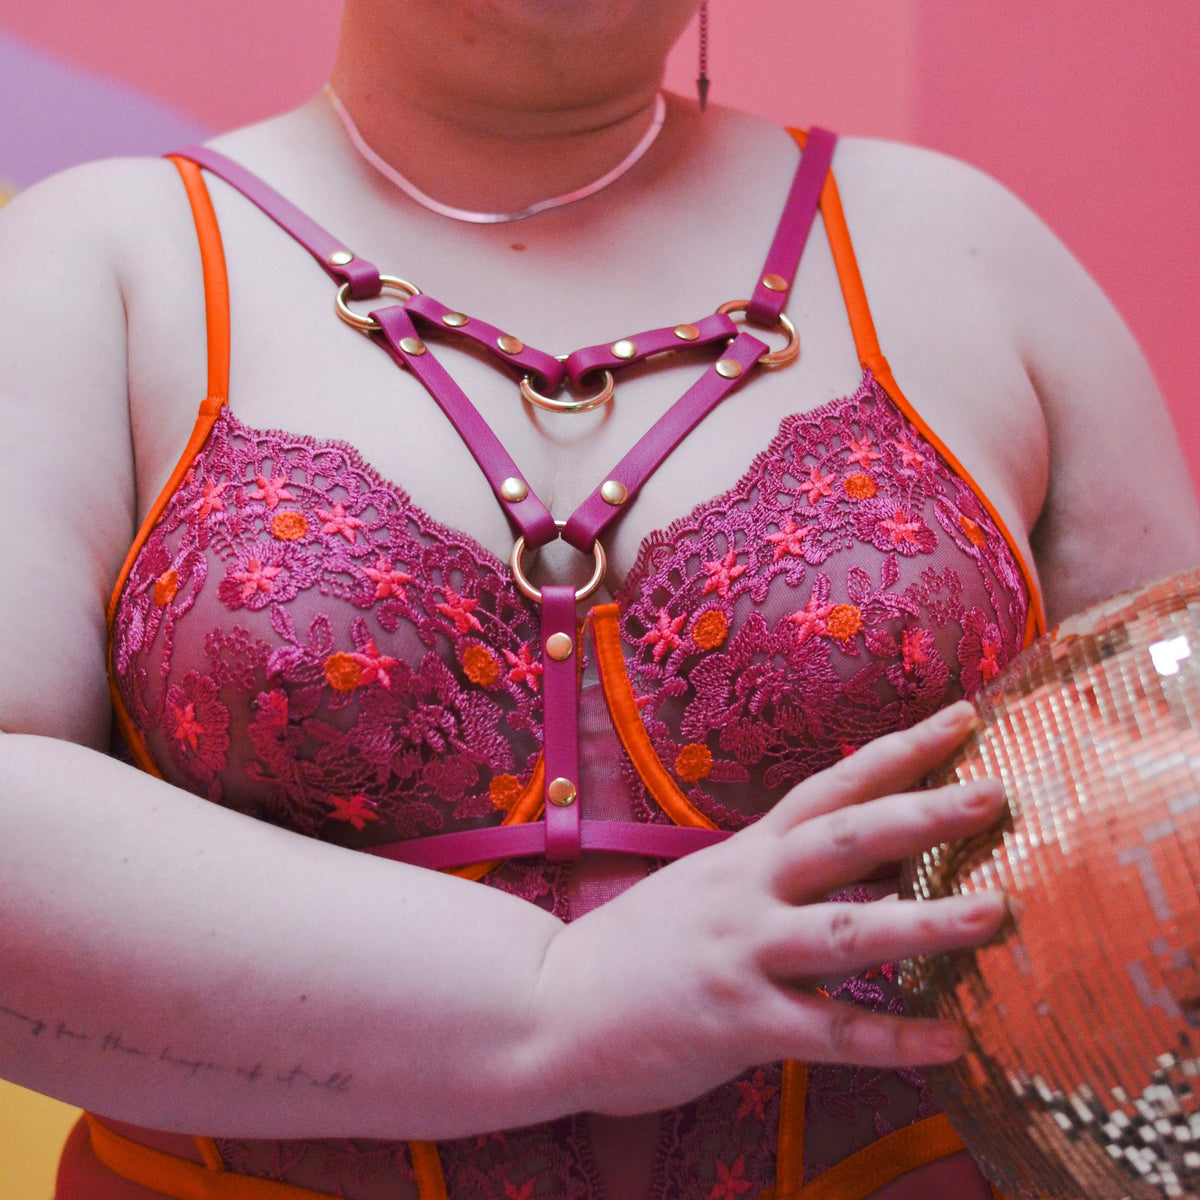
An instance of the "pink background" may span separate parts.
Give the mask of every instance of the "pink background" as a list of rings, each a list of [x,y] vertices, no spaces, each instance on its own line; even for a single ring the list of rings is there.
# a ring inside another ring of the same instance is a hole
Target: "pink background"
[[[711,0],[713,97],[792,123],[823,123],[841,131],[911,140],[963,157],[995,175],[1032,205],[1068,243],[1121,309],[1148,354],[1171,407],[1196,478],[1200,481],[1200,418],[1193,362],[1200,350],[1200,207],[1194,198],[1200,193],[1200,5],[1194,0],[986,0]],[[324,78],[337,21],[337,0],[104,0],[0,0],[0,36],[130,88],[140,103],[168,109],[208,130],[252,120],[304,100]],[[671,63],[669,85],[690,91],[695,74],[694,42],[686,37]],[[37,124],[16,133],[37,139]]]

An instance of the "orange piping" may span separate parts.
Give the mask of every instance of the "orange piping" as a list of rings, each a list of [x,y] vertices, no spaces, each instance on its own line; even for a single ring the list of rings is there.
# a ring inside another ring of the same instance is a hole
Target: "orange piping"
[[[447,1200],[447,1190],[436,1144],[431,1142],[410,1142],[409,1147],[412,1164],[417,1183],[419,1200]]]
[[[116,610],[136,558],[172,496],[208,438],[218,414],[227,402],[230,355],[230,325],[227,275],[222,241],[209,195],[198,167],[188,160],[171,157],[181,174],[191,207],[199,241],[205,293],[208,367],[208,394],[201,404],[192,433],[171,475],[141,523],[114,584],[106,614],[110,642]],[[117,725],[137,766],[153,776],[162,777],[141,734],[132,721],[113,678],[110,659],[109,688]]]
[[[618,623],[619,609],[616,603],[595,607],[591,613],[598,666],[605,697],[615,729],[639,776],[663,811],[676,825],[713,829],[718,827],[688,800],[667,772],[654,750],[640,716],[621,650]]]
[[[856,348],[862,366],[870,371],[904,415],[938,451],[954,472],[970,487],[1001,533],[1018,563],[1031,598],[1024,636],[1025,645],[1047,628],[1040,591],[1033,572],[1005,523],[991,502],[957,458],[917,412],[902,392],[881,349],[848,229],[835,178],[830,172],[823,189],[820,206],[841,287]],[[789,131],[802,147],[805,141],[799,131]]]
[[[328,1194],[293,1185],[226,1171],[220,1166],[203,1165],[141,1144],[114,1132],[89,1113],[85,1113],[91,1147],[100,1162],[118,1175],[134,1183],[175,1200],[315,1200],[323,1200]],[[431,1193],[429,1200],[441,1200],[436,1193]],[[211,1139],[197,1139],[198,1143]]]
[[[501,825],[522,824],[535,820],[541,814],[544,804],[544,756],[539,756],[532,775],[513,808],[504,818]],[[476,882],[480,880],[498,865],[503,860],[493,860],[454,868],[447,868],[445,873]]]
[[[807,1063],[789,1060],[783,1063],[776,1165],[776,1191],[779,1198],[798,1193],[803,1184],[804,1134],[806,1106]]]
[[[865,1200],[876,1191],[908,1172],[964,1150],[964,1146],[945,1115],[938,1114],[895,1131],[876,1141],[825,1171],[810,1183],[796,1191],[778,1190],[777,1200]]]

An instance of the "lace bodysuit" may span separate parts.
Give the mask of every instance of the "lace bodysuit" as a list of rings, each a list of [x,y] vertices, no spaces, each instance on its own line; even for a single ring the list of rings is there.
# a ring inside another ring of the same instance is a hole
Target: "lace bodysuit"
[[[538,604],[520,591],[508,566],[461,532],[438,522],[347,444],[247,427],[225,401],[228,345],[222,341],[223,261],[207,192],[193,162],[179,160],[201,231],[210,314],[210,391],[190,446],[132,549],[110,611],[114,706],[138,764],[209,800],[324,841],[392,855],[464,831],[535,825],[544,804],[543,737],[548,670]],[[878,735],[911,724],[987,682],[1032,634],[1036,602],[1026,569],[994,511],[902,396],[877,345],[831,175],[817,187],[865,374],[854,394],[788,418],[734,486],[646,538],[613,603],[586,611],[580,644],[578,806],[588,821],[732,831],[754,820],[794,785]],[[780,1063],[761,1066],[658,1120],[649,1195],[690,1200],[796,1195],[860,1200],[905,1172],[958,1150],[919,1072]],[[604,1191],[585,1116],[444,1144],[200,1142],[208,1166],[358,1200],[600,1198]],[[586,853],[553,862],[524,848],[429,859],[571,919],[622,890],[653,865],[649,859]],[[899,1012],[893,970],[883,967],[829,989],[849,1001]],[[93,1122],[96,1153],[118,1135]]]

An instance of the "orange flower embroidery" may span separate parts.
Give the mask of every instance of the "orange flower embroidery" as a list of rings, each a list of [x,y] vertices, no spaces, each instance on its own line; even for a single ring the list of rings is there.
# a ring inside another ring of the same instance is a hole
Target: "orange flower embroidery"
[[[520,797],[522,790],[519,779],[511,774],[500,774],[493,778],[489,785],[489,794],[491,802],[497,810],[511,811]]]
[[[842,604],[834,606],[825,619],[826,632],[829,636],[839,640],[845,640],[854,636],[862,629],[863,625],[861,610],[856,606],[848,604]]]
[[[676,774],[684,783],[695,783],[709,775],[713,764],[711,751],[702,743],[691,743],[682,748],[674,763]]]
[[[969,542],[978,548],[982,548],[985,544],[985,536],[979,524],[964,515],[959,515],[958,522]]]
[[[721,646],[728,635],[728,621],[722,610],[710,609],[699,616],[693,625],[692,636],[697,647],[704,652]]]
[[[847,477],[843,485],[845,491],[852,499],[859,500],[869,499],[875,496],[877,492],[877,485],[871,476],[861,472],[857,472]]]
[[[471,682],[482,687],[491,687],[497,680],[500,669],[499,664],[489,651],[480,645],[472,644],[465,647],[461,656],[464,673]]]
[[[357,830],[362,831],[368,821],[380,821],[379,817],[375,810],[376,804],[364,794],[360,793],[347,798],[331,794],[327,802],[332,811],[328,814],[330,818],[348,822]]]
[[[324,666],[325,679],[331,687],[340,692],[351,692],[362,684],[363,668],[350,653],[338,652],[327,657]]]
[[[295,510],[285,510],[276,514],[271,523],[271,532],[278,539],[288,541],[298,541],[308,533],[308,522],[303,514]]]
[[[154,600],[157,605],[164,606],[171,603],[178,591],[179,581],[177,572],[173,569],[169,569],[157,578],[154,588]]]

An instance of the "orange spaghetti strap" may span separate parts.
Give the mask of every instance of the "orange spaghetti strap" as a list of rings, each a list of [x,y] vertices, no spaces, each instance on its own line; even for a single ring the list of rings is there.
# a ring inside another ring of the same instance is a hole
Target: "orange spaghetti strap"
[[[409,1151],[418,1189],[419,1200],[447,1200],[447,1193],[445,1181],[436,1144],[428,1142],[409,1142]]]
[[[113,1131],[90,1114],[85,1114],[92,1150],[103,1165],[125,1179],[175,1200],[324,1200],[330,1195],[294,1185],[226,1171],[221,1166],[218,1154],[216,1166],[211,1164],[207,1155],[205,1165],[145,1146]],[[196,1139],[205,1143],[211,1139]],[[430,1200],[438,1194],[430,1193]]]
[[[619,608],[615,603],[594,608],[591,613],[598,666],[605,697],[615,729],[639,776],[661,808],[676,825],[713,829],[718,827],[687,799],[664,768],[651,743],[640,717],[621,651],[618,622]]]
[[[188,159],[170,158],[181,174],[192,210],[201,253],[207,328],[208,394],[201,404],[192,433],[169,479],[142,521],[114,584],[107,611],[109,638],[118,603],[133,565],[152,529],[209,435],[218,414],[227,402],[230,358],[230,325],[227,276],[221,236],[210,198],[199,168]],[[109,688],[117,725],[137,765],[151,775],[162,777],[139,732],[130,717],[109,670]]]
[[[943,1113],[897,1130],[838,1163],[795,1192],[779,1189],[776,1200],[865,1200],[876,1191],[910,1171],[966,1149]]]
[[[227,272],[222,240],[209,193],[198,165],[188,159],[171,155],[171,160],[180,172],[191,206],[201,253],[207,324],[208,397],[224,402],[228,396],[230,361],[230,316]]]
[[[804,1128],[806,1111],[807,1063],[788,1060],[783,1064],[776,1166],[776,1195],[779,1200],[798,1193],[803,1183],[804,1143]]]
[[[1030,605],[1024,636],[1026,646],[1035,635],[1045,631],[1046,625],[1039,586],[1033,571],[1018,548],[1010,531],[989,499],[952,452],[923,419],[903,394],[881,349],[850,237],[835,178],[831,173],[827,178],[822,194],[820,208],[839,279],[856,348],[861,364],[868,369],[906,417],[937,450],[956,474],[970,487],[1001,533],[1019,565],[1030,597]],[[792,131],[798,142],[804,142]]]

